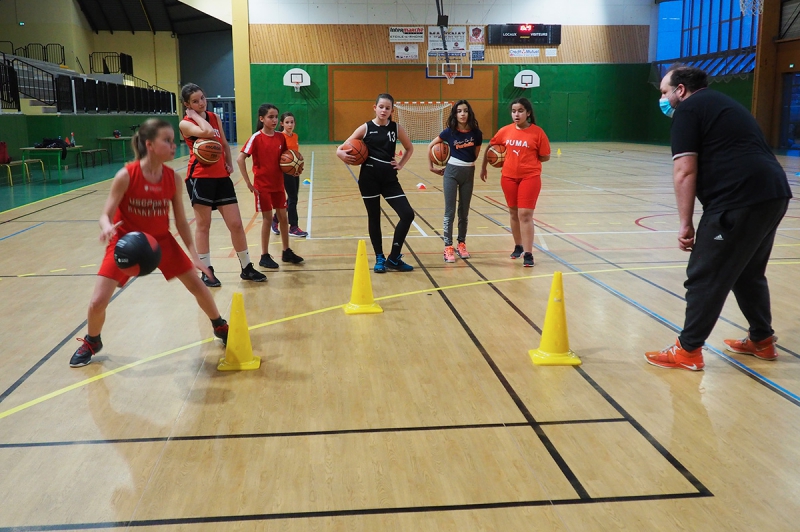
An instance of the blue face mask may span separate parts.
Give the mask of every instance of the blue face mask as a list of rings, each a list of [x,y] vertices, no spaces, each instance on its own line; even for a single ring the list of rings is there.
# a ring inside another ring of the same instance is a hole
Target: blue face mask
[[[668,95],[659,100],[660,109],[664,115],[671,118],[673,116],[675,109],[671,105],[668,99]],[[670,94],[671,95],[677,90],[677,86]]]

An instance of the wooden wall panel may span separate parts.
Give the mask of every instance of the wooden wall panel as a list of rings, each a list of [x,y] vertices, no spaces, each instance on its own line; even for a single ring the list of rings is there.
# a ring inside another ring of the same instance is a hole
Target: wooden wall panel
[[[426,78],[424,67],[418,66],[411,69],[392,69],[388,70],[389,88],[389,93],[398,101],[440,101],[442,98],[442,93],[441,86],[443,81],[439,78]]]
[[[443,78],[425,78],[425,68],[420,66],[402,65],[330,65],[329,70],[329,132],[331,140],[341,141],[347,138],[355,128],[374,116],[372,107],[378,93],[388,92],[398,101],[453,101],[464,98],[469,99],[478,118],[488,135],[495,127],[498,67],[483,65],[474,69],[474,79],[458,78],[454,85],[448,85]]]
[[[383,64],[404,65],[411,64],[425,64],[427,43],[418,43],[421,57],[415,61],[398,61],[394,59],[394,43],[389,42],[387,25],[291,25],[278,24],[274,25],[250,25],[250,49],[251,63]],[[557,57],[545,57],[545,48],[540,48],[540,57],[509,58],[509,49],[527,47],[523,45],[505,46],[486,46],[485,61],[476,64],[495,64],[518,63],[532,64],[565,63],[569,64],[592,63],[648,63],[649,25],[620,25],[616,26],[562,26],[562,44],[557,46]]]
[[[372,69],[367,70],[363,69],[351,69],[344,68],[334,70],[332,80],[334,100],[373,100],[379,93],[386,92],[387,80],[386,71],[382,69],[378,70]]]
[[[465,79],[457,78],[453,85],[448,85],[444,80],[442,86],[442,96],[445,101],[454,101],[460,99],[476,100],[479,99],[493,99],[494,87],[497,82],[497,72],[493,69],[477,68],[473,70],[473,79]]]
[[[367,101],[363,100],[361,101],[334,101],[332,108],[333,118],[332,122],[333,140],[343,141],[349,137],[357,127],[375,117],[373,109],[374,100]]]

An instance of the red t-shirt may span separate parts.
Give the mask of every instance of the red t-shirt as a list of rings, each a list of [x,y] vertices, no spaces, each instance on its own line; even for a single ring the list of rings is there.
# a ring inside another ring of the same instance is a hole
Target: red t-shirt
[[[539,127],[532,124],[524,129],[518,129],[514,123],[501,128],[491,140],[489,144],[501,144],[506,146],[505,159],[502,169],[502,176],[517,178],[525,178],[540,177],[542,166],[539,156],[548,156],[551,152],[549,141],[543,130]]]
[[[146,181],[138,160],[129,164],[125,167],[130,177],[129,185],[115,213],[113,223],[123,222],[116,232],[118,237],[130,232],[139,231],[147,233],[158,239],[170,234],[170,206],[176,191],[174,170],[166,166],[162,166],[162,178],[157,184]]]
[[[225,168],[225,159],[224,155],[215,163],[211,165],[206,165],[197,160],[192,149],[195,141],[200,140],[199,137],[187,137],[182,134],[190,152],[190,156],[187,169],[186,179],[193,178],[224,178],[230,175]],[[206,119],[214,130],[214,135],[213,139],[222,143],[221,128],[219,118],[212,112],[207,111],[207,115]],[[184,116],[183,120],[190,122],[197,125],[197,122],[190,118]]]
[[[287,149],[285,136],[279,131],[270,136],[260,130],[253,134],[241,150],[242,153],[252,156],[253,162],[254,186],[263,192],[284,192],[284,182],[283,173],[280,167],[280,155]]]

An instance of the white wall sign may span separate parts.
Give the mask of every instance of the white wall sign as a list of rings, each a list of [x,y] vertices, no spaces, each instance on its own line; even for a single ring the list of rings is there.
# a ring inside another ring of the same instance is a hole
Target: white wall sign
[[[466,52],[467,30],[467,26],[451,26],[445,28],[445,39],[448,51],[459,51]],[[428,26],[428,51],[444,50],[442,39],[441,31],[438,26]]]
[[[419,57],[418,44],[395,44],[395,60],[417,60]]]
[[[540,49],[536,48],[510,48],[509,51],[509,57],[513,58],[528,57],[540,57]]]
[[[424,26],[415,26],[413,27],[389,27],[389,38],[390,42],[425,42],[425,30]]]
[[[557,49],[555,48],[546,48],[545,51],[545,57],[556,57],[557,55]]]

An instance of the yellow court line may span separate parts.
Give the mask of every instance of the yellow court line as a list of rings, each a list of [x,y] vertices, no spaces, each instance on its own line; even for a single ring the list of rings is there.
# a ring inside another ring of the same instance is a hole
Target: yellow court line
[[[58,396],[91,383],[131,368],[175,353],[181,351],[207,343],[213,340],[209,338],[146,358],[97,375],[88,379],[83,380],[40,397],[28,402],[0,413],[0,419],[4,418]]]
[[[54,273],[68,270],[66,268],[62,268],[60,269],[50,270],[50,273]]]
[[[20,274],[16,276],[18,277],[23,277],[34,276],[37,274],[35,273],[29,273],[25,274]]]
[[[93,267],[97,265],[95,264],[86,264],[88,265],[84,265],[80,266],[80,268],[84,268]]]
[[[4,418],[58,396],[91,383],[143,364],[213,341],[212,337],[173,349],[140,360],[100,374],[60,389],[7,410],[0,412],[0,419]],[[375,301],[382,301],[415,295],[454,289],[513,281],[548,278],[554,274],[542,274],[537,275],[512,277],[492,280],[478,281],[418,290],[379,297]],[[604,273],[638,271],[665,269],[684,269],[686,264],[662,266],[647,266],[627,268],[615,268],[563,273],[563,276],[590,275]],[[344,304],[323,308],[274,320],[251,326],[247,330],[254,330],[268,326],[328,312],[343,308]],[[781,261],[768,263],[772,265],[798,265],[800,261]]]

